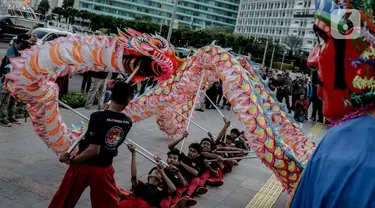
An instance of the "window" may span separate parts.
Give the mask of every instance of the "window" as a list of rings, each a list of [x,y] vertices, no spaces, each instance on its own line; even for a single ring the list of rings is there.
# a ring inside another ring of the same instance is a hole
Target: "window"
[[[307,41],[307,44],[312,44],[312,41]]]

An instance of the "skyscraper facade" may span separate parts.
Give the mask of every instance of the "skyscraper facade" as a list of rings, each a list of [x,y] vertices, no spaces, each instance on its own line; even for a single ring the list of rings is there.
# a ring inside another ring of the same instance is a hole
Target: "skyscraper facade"
[[[179,1],[176,13],[176,22],[179,24],[191,26],[194,28],[203,28],[210,25],[220,26],[235,27],[237,17],[237,13],[240,0],[179,0]],[[131,20],[139,16],[150,17],[153,22],[166,24],[170,23],[174,5],[174,0],[79,0],[79,8],[85,10],[106,15],[110,15]]]
[[[282,43],[288,35],[294,35],[298,36],[303,40],[302,49],[309,51],[314,47],[317,42],[313,29],[315,7],[314,0],[241,0],[236,24],[235,33],[249,37],[270,38],[281,43]]]

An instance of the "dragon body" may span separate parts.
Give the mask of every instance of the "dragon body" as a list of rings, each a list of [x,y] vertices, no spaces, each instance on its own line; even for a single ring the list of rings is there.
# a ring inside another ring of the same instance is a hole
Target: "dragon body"
[[[244,127],[245,135],[249,142],[264,164],[270,168],[288,191],[294,188],[307,161],[315,146],[303,133],[300,127],[285,112],[264,83],[259,79],[259,75],[245,58],[238,60],[227,51],[219,46],[212,45],[201,48],[184,62],[176,58],[172,47],[161,37],[153,37],[130,30],[129,34],[120,33],[119,38],[97,37],[71,37],[59,39],[48,43],[40,47],[34,47],[23,52],[21,57],[12,59],[13,69],[7,76],[7,86],[11,93],[28,104],[28,108],[36,132],[44,142],[58,154],[65,152],[82,132],[77,129],[73,131],[68,129],[62,120],[58,107],[57,98],[57,86],[53,81],[60,75],[75,72],[83,72],[88,70],[99,71],[126,72],[128,68],[135,68],[135,63],[129,65],[127,56],[132,56],[134,60],[142,60],[142,56],[151,59],[148,64],[156,63],[160,66],[147,69],[141,69],[142,75],[158,77],[160,81],[155,88],[132,100],[124,111],[134,122],[141,121],[156,114],[159,126],[168,134],[172,136],[182,132],[186,127],[187,123],[170,108],[175,108],[181,113],[187,116],[194,107],[193,102],[196,93],[202,76],[205,82],[221,79],[223,83],[223,94],[231,104],[234,112]],[[47,57],[42,60],[38,57]],[[165,81],[166,74],[169,78]],[[86,128],[82,125],[79,129]]]

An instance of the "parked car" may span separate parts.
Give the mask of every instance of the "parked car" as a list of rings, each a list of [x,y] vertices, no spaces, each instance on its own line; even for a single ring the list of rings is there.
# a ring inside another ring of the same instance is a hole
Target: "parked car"
[[[38,28],[27,32],[27,33],[31,35],[32,34],[36,35],[38,37],[38,41],[35,43],[38,45],[40,45],[50,40],[61,37],[65,37],[68,35],[72,35],[74,34],[66,31],[61,31],[53,29],[45,28]],[[10,44],[13,44],[17,37],[14,37]]]
[[[175,50],[176,55],[181,58],[185,58],[189,56],[189,55],[193,55],[191,53],[195,52],[195,50],[189,49],[187,48],[177,47]]]

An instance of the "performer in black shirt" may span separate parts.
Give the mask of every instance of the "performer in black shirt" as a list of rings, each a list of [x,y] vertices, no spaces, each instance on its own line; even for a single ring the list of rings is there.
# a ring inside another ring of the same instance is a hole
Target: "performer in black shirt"
[[[140,181],[137,176],[136,160],[136,156],[135,147],[132,145],[127,145],[132,154],[131,169],[131,177],[132,189],[133,193],[127,196],[123,200],[119,202],[119,208],[159,208],[161,203],[162,199],[170,194],[172,194],[176,191],[176,187],[164,172],[164,167],[159,161],[157,167],[152,168],[148,174],[148,179],[147,183]],[[165,184],[165,186],[161,185]]]
[[[118,201],[118,192],[114,177],[114,170],[112,166],[113,159],[118,153],[118,148],[124,141],[132,125],[131,119],[122,112],[128,103],[130,95],[130,86],[124,82],[117,82],[114,86],[112,91],[111,104],[107,111],[97,112],[91,114],[88,129],[84,139],[79,146],[79,153],[75,156],[71,156],[68,160],[64,157],[60,157],[60,161],[70,165],[63,179],[59,188],[48,208],[74,208],[84,190],[90,185],[91,204],[93,208],[113,208],[117,207]]]

